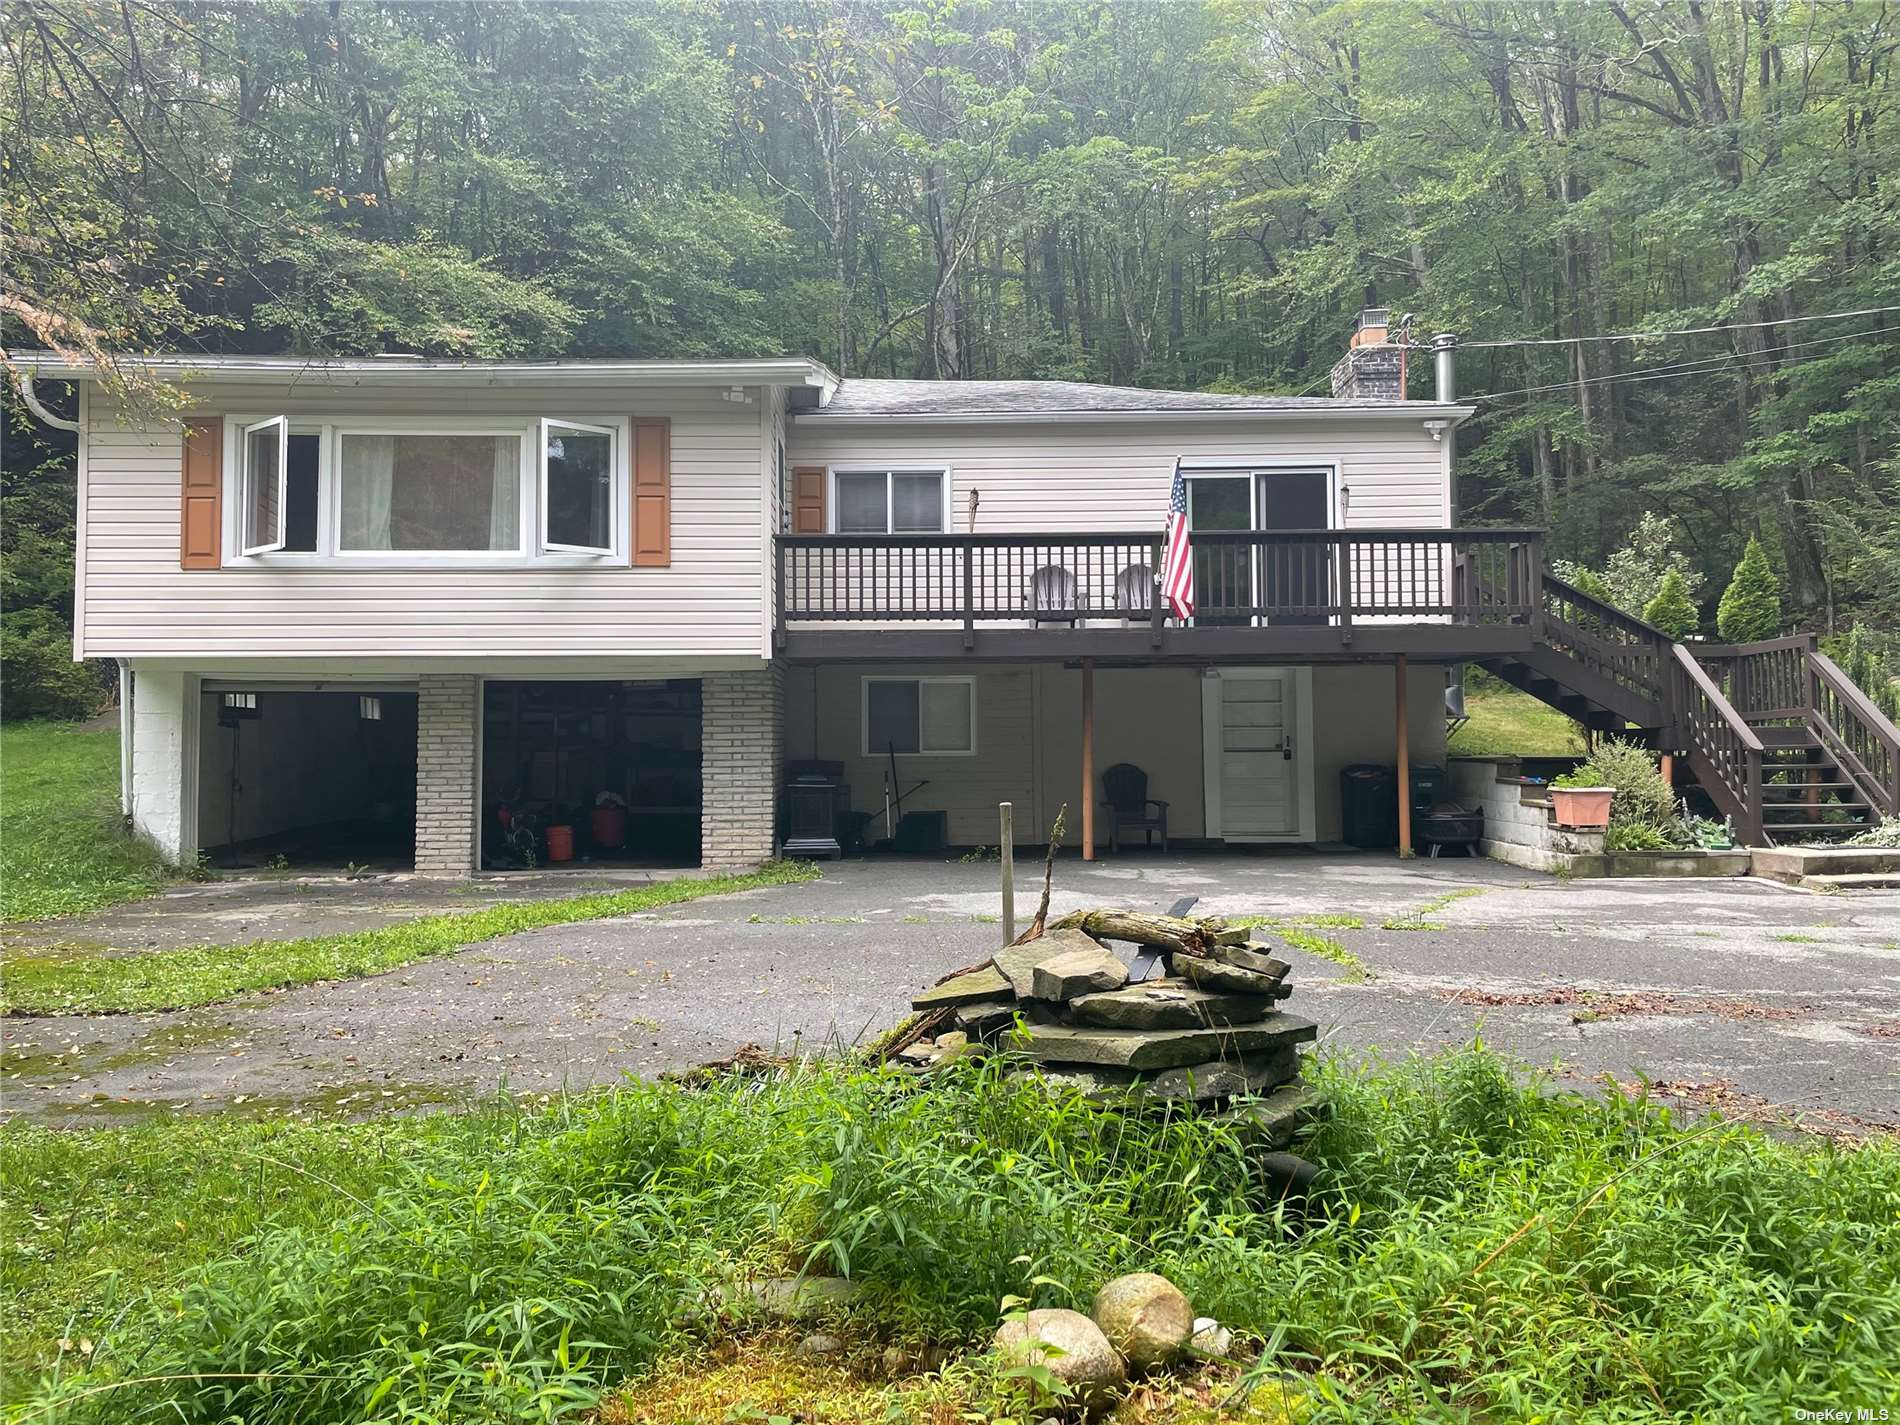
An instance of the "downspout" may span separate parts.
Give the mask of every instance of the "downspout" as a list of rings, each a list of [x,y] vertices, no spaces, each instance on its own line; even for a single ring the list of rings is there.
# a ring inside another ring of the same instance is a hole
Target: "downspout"
[[[115,660],[118,667],[120,689],[119,712],[121,744],[122,813],[129,826],[134,816],[134,783],[135,728],[134,723],[135,674],[125,658]]]
[[[54,428],[76,433],[81,429],[78,422],[56,415],[39,400],[34,388],[34,377],[17,367],[14,372],[18,391],[25,406],[41,422]]]

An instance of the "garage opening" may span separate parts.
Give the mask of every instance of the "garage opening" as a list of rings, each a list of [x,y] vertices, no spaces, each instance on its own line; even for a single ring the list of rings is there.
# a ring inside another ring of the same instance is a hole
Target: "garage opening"
[[[214,867],[235,868],[403,870],[413,868],[417,773],[417,696],[413,691],[357,690],[288,691],[226,686],[203,692],[200,722],[198,814],[199,843]]]
[[[493,869],[566,866],[691,867],[699,863],[701,816],[701,688],[698,680],[630,681],[489,681],[483,686],[482,865]]]

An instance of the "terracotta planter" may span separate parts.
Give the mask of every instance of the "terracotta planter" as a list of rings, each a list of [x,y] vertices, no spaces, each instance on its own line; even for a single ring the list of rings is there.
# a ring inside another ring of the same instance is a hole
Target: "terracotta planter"
[[[1578,787],[1564,788],[1552,787],[1550,790],[1558,826],[1574,829],[1602,829],[1608,826],[1614,789],[1610,787]]]

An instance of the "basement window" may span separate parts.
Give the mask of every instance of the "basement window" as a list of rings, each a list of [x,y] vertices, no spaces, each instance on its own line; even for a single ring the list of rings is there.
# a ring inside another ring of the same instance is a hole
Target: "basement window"
[[[918,678],[871,677],[863,679],[863,755],[870,758],[897,755],[963,756],[975,753],[974,679],[966,677]]]

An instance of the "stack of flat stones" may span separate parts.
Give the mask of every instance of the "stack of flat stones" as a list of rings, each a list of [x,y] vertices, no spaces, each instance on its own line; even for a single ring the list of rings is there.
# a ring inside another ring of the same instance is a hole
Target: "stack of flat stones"
[[[1126,957],[1080,929],[1058,928],[1027,944],[1005,947],[992,960],[920,994],[911,1003],[919,1013],[950,1009],[954,1028],[905,1050],[899,1059],[926,1068],[954,1055],[990,1047],[1026,1053],[1040,1062],[1046,1079],[1103,1095],[1132,1088],[1152,1098],[1211,1104],[1243,1098],[1247,1117],[1271,1139],[1283,1142],[1311,1108],[1301,1077],[1301,1046],[1317,1039],[1317,1025],[1280,1008],[1290,994],[1289,966],[1262,943],[1234,943],[1235,932],[1224,932],[1201,954],[1166,954],[1135,946]]]

